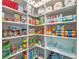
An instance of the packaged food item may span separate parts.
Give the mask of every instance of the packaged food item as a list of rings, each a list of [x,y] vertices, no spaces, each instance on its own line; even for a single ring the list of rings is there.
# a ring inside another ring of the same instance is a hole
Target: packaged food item
[[[22,42],[18,42],[18,50],[21,51],[22,49]]]
[[[14,14],[14,21],[16,22],[20,22],[21,18],[20,20],[20,15],[16,14]]]
[[[23,51],[23,59],[27,59],[27,52],[25,51]]]
[[[67,15],[69,16],[64,16],[62,20],[63,22],[68,21],[73,21],[74,19],[73,20],[73,15]]]
[[[8,36],[12,36],[13,35],[12,30],[9,26],[8,28]]]
[[[18,11],[24,12],[23,11],[23,7],[20,5],[18,5]]]
[[[77,32],[76,31],[72,31],[72,37],[75,38],[77,37]]]
[[[22,14],[21,21],[23,23],[27,23],[27,17],[23,15]]]
[[[12,54],[17,52],[18,47],[16,43],[13,43],[11,46],[11,52]]]
[[[68,37],[72,37],[72,30],[68,30]]]
[[[3,29],[3,37],[7,37],[8,35],[7,28],[5,29]]]
[[[22,35],[26,35],[27,33],[27,29],[22,29]]]
[[[77,15],[73,15],[72,17],[74,18],[72,19],[76,21],[77,19]]]
[[[5,18],[5,12],[2,12],[2,21],[3,21],[7,20]]]
[[[22,38],[22,46],[24,49],[27,48],[27,39],[26,38]]]
[[[59,31],[64,31],[65,29],[64,30],[64,25],[62,23],[61,25],[57,25],[57,26],[56,30]]]
[[[43,24],[44,22],[44,17],[40,17],[40,24]]]
[[[65,31],[65,37],[68,37],[68,33],[69,32]]]
[[[15,27],[13,30],[14,32],[14,36],[17,36],[18,32],[17,34],[17,29]]]
[[[2,57],[4,58],[10,55],[10,45],[9,40],[2,40]]]
[[[15,56],[11,57],[8,59],[17,59],[17,57]]]
[[[64,37],[65,35],[65,31],[61,31],[61,36]]]
[[[61,13],[58,18],[58,23],[62,22],[63,16]]]
[[[9,0],[3,0],[2,3],[2,5],[12,8],[18,10],[18,4],[16,2]]]
[[[7,16],[6,19],[8,21],[12,21],[12,18],[9,16]]]

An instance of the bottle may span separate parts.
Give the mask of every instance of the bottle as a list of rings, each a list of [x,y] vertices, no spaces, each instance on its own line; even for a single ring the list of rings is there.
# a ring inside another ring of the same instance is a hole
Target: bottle
[[[25,51],[23,51],[23,59],[27,59],[27,52]]]
[[[7,29],[8,28],[4,29],[4,37],[7,37],[8,35]]]
[[[26,38],[22,38],[22,46],[24,49],[27,48],[27,42]]]
[[[10,27],[8,27],[8,36],[12,36],[12,32]]]
[[[18,50],[21,51],[22,49],[22,42],[18,42]]]
[[[14,30],[14,36],[17,36],[17,32],[16,28],[12,29]]]

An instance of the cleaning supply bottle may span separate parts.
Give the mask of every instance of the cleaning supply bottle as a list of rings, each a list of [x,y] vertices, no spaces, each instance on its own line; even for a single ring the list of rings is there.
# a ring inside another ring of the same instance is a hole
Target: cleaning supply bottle
[[[27,52],[25,51],[23,51],[23,59],[27,59]]]

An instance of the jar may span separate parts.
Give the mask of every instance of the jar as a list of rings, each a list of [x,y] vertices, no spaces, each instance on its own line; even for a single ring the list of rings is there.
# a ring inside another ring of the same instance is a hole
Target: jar
[[[7,37],[8,35],[8,33],[6,29],[4,31],[4,37]]]

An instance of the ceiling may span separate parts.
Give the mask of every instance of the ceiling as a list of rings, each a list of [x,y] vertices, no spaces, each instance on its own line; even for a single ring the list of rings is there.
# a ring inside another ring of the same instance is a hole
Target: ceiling
[[[52,0],[28,0],[30,1],[28,2],[36,8],[40,7],[40,6],[45,4],[43,3],[46,3]]]

